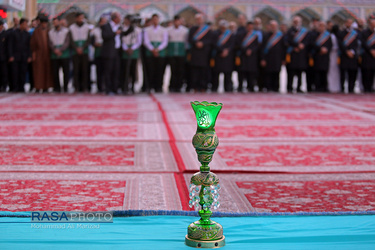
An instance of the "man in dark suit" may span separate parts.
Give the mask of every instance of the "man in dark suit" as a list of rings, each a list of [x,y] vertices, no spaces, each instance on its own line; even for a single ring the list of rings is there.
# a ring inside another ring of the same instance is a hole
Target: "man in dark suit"
[[[235,49],[234,54],[235,58],[234,71],[237,71],[238,79],[238,86],[237,91],[242,93],[243,89],[243,83],[244,77],[243,73],[240,69],[240,63],[241,49],[240,44],[241,46],[241,41],[240,41],[247,32],[246,28],[247,24],[247,19],[245,15],[241,14],[238,17],[238,23],[239,25],[235,33]]]
[[[330,52],[332,48],[332,43],[330,33],[326,29],[326,24],[323,22],[319,22],[317,31],[318,31],[316,37],[312,38],[313,62],[315,63],[313,64],[315,79],[315,91],[320,92],[327,92],[328,88],[328,84],[327,75],[329,67],[330,57]]]
[[[127,15],[124,19],[123,26],[123,31],[125,32],[129,30],[131,26],[134,27],[133,31],[127,35],[122,35],[122,48],[121,67],[122,71],[120,71],[120,84],[123,90],[123,94],[134,93],[134,85],[136,80],[137,74],[137,63],[139,56],[139,49],[142,43],[142,30],[135,25],[135,19],[131,15]],[[129,82],[131,86],[129,87]]]
[[[276,20],[270,20],[270,31],[265,35],[263,44],[261,58],[262,56],[261,65],[264,69],[265,77],[265,84],[268,91],[279,92],[279,76],[282,64],[285,63],[285,57],[286,51],[283,33],[279,30],[279,26]]]
[[[215,32],[214,37],[214,41],[213,45],[214,51],[214,64],[212,78],[212,92],[217,92],[218,87],[219,83],[219,77],[220,73],[224,73],[224,88],[225,92],[233,92],[233,85],[231,79],[233,69],[234,65],[234,52],[235,38],[231,31],[228,28],[228,22],[225,20],[219,20],[219,29]]]
[[[362,74],[362,79],[364,87],[364,91],[367,93],[371,93],[373,90],[375,71],[375,19],[370,19],[369,22],[369,28],[363,31],[362,36],[361,35],[363,52],[362,57],[362,68],[361,66]]]
[[[194,26],[190,29],[188,39],[190,47],[190,54],[191,56],[190,61],[192,77],[192,81],[191,88],[197,91],[205,91],[207,88],[207,80],[209,68],[209,60],[211,51],[212,41],[212,34],[211,27],[204,23],[203,15],[199,13],[195,15],[197,26]]]
[[[302,79],[302,72],[306,70],[308,65],[307,47],[309,42],[308,30],[302,26],[302,18],[296,15],[293,19],[293,25],[288,31],[286,35],[287,47],[288,45],[287,51],[286,60],[288,72],[288,76],[287,89],[289,93],[293,92],[293,82],[295,75],[298,80],[297,92],[301,92]]]
[[[307,90],[308,92],[312,92],[315,87],[315,82],[314,67],[309,63],[305,72],[306,72],[306,76]],[[315,18],[313,18],[312,23],[312,27],[310,31],[309,32],[309,37],[316,37],[318,33],[317,28],[318,30],[318,27],[319,19]],[[312,51],[313,53],[312,45],[310,42],[307,49],[308,53],[308,58],[312,58]]]
[[[344,83],[345,85],[346,76],[347,74],[348,84],[348,92],[353,94],[357,75],[358,65],[358,52],[357,54],[359,44],[358,43],[359,35],[357,31],[352,28],[353,20],[348,18],[345,23],[345,28],[339,33],[338,42],[339,40],[340,63],[340,73],[341,91],[345,93]]]
[[[24,87],[26,79],[27,69],[28,63],[31,62],[30,39],[30,35],[27,30],[28,26],[28,20],[23,17],[20,21],[20,27],[9,34],[8,39],[8,55],[12,77],[11,76],[10,88],[12,92],[24,92]]]
[[[4,23],[1,19],[0,21],[0,92],[1,92],[5,91],[8,83],[7,61],[7,58],[6,53],[7,55],[6,48],[6,32],[4,27]]]
[[[141,92],[150,92],[150,86],[151,86],[149,78],[150,78],[149,73],[149,71],[147,67],[148,66],[146,62],[146,55],[147,49],[144,43],[144,37],[146,28],[150,26],[151,24],[151,19],[146,19],[142,28],[142,33],[141,38],[142,36],[142,44],[140,48],[140,57],[142,65],[143,77],[143,83],[141,88]]]
[[[6,50],[8,50],[9,40],[9,36],[15,31],[19,29],[20,21],[21,20],[17,17],[14,17],[13,20],[13,25],[12,27],[7,29],[5,34]],[[13,82],[12,77],[13,76],[12,69],[12,64],[13,63],[9,62],[7,64],[7,73],[8,77],[9,91],[12,92],[14,91],[11,82]]]
[[[105,89],[106,93],[110,95],[114,95],[116,93],[119,86],[119,74],[121,47],[121,38],[120,36],[122,32],[120,25],[121,19],[120,15],[117,11],[111,14],[111,21],[102,26],[101,25],[103,42],[101,49],[101,56],[103,59],[104,66],[103,70]]]
[[[101,56],[101,49],[103,40],[102,37],[101,26],[102,26],[107,23],[107,19],[104,17],[100,17],[97,26],[92,31],[91,36],[92,34],[91,42],[95,49],[94,56],[94,62],[96,66],[96,75],[97,83],[96,81],[98,92],[102,93],[104,89],[103,82],[103,67],[104,65],[103,60]]]
[[[259,53],[258,53],[260,45],[258,35],[260,34],[254,30],[254,26],[252,22],[248,22],[246,27],[247,31],[240,36],[238,36],[238,43],[237,47],[240,48],[240,59],[239,72],[242,76],[241,80],[246,79],[247,83],[247,88],[249,92],[254,92],[254,83],[256,79],[258,71],[258,57]],[[239,82],[239,86],[242,86],[242,82]]]
[[[264,69],[260,64],[262,51],[260,48],[258,51],[258,73],[259,71],[256,83],[257,81],[258,92],[263,91],[265,90],[264,75]],[[255,17],[254,20],[254,30],[258,32],[258,41],[260,45],[262,45],[264,38],[265,34],[266,34],[263,29],[262,21],[259,17]]]

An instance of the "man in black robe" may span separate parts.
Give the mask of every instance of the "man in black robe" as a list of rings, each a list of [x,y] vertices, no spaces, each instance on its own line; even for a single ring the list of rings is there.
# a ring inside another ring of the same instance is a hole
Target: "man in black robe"
[[[240,49],[240,61],[239,72],[242,76],[242,81],[246,78],[247,84],[247,88],[249,92],[254,92],[254,83],[256,79],[258,72],[258,57],[259,53],[258,52],[260,47],[259,40],[259,34],[254,28],[253,22],[248,22],[246,26],[246,31],[240,36],[238,36],[237,45]],[[239,82],[239,86],[242,86],[242,82]]]
[[[257,83],[258,91],[260,92],[266,90],[265,88],[264,77],[264,67],[261,67],[260,63],[262,51],[260,48],[258,51],[258,71],[259,73],[257,79]],[[264,37],[266,33],[267,32],[264,32],[262,24],[262,20],[258,17],[254,18],[254,28],[258,33],[258,41],[260,45],[263,43]]]
[[[354,93],[354,88],[357,76],[358,66],[358,52],[357,54],[359,44],[358,43],[359,35],[357,31],[352,28],[353,19],[347,19],[345,23],[345,28],[339,34],[338,40],[339,44],[340,64],[340,73],[341,91],[345,93],[345,88],[344,84],[346,79],[348,80],[348,93]]]
[[[238,17],[238,23],[239,25],[236,31],[235,36],[235,58],[234,71],[237,71],[238,79],[238,85],[237,92],[242,92],[243,90],[243,84],[244,76],[241,71],[240,68],[241,46],[240,48],[241,41],[240,41],[247,32],[246,28],[247,24],[247,19],[245,15],[241,14]]]
[[[7,60],[6,43],[6,32],[4,27],[4,23],[1,19],[0,21],[0,92],[1,92],[5,91],[8,83]]]
[[[286,36],[287,46],[287,51],[286,60],[288,72],[288,76],[287,87],[288,92],[293,92],[293,81],[295,76],[298,78],[297,92],[301,92],[302,79],[302,72],[306,70],[308,65],[307,47],[309,43],[309,39],[308,30],[302,26],[302,18],[296,15],[293,19],[293,25],[288,31]]]
[[[285,57],[286,51],[283,33],[279,30],[279,26],[276,20],[270,20],[270,32],[265,34],[264,40],[262,48],[261,61],[261,65],[264,69],[265,76],[264,77],[266,87],[268,91],[279,92],[279,76],[281,68],[281,65],[285,63]]]
[[[306,76],[307,90],[308,92],[312,92],[315,88],[315,80],[314,69],[313,65],[310,65],[310,62],[309,62],[306,71]],[[318,33],[317,28],[318,30],[318,24],[320,20],[315,18],[314,18],[312,22],[312,28],[309,32],[309,37],[316,37]],[[311,42],[308,46],[307,50],[308,52],[308,60],[310,60],[311,57],[312,59],[312,53],[313,51],[312,44]]]
[[[27,69],[28,63],[31,62],[30,39],[30,35],[27,30],[28,26],[28,20],[23,18],[20,21],[20,27],[9,34],[8,39],[8,59],[10,67],[11,75],[12,75],[10,84],[10,88],[12,92],[24,92],[24,87],[26,79]]]
[[[362,80],[364,87],[365,94],[366,93],[371,93],[373,90],[375,71],[375,19],[370,19],[369,21],[369,25],[368,29],[364,30],[361,35],[363,52],[362,57],[362,68],[361,66],[362,74]]]
[[[207,80],[209,68],[209,62],[211,50],[212,42],[212,34],[211,27],[204,23],[204,19],[202,14],[199,13],[195,15],[195,18],[197,25],[192,27],[189,31],[188,40],[190,47],[190,57],[191,75],[192,73],[191,82],[191,89],[194,89],[196,91],[205,91],[207,88]]]
[[[8,52],[9,42],[9,36],[15,31],[19,29],[20,24],[20,20],[18,17],[14,17],[13,20],[13,25],[12,27],[5,30],[6,33],[5,34],[6,49]],[[8,83],[10,92],[14,92],[12,82],[14,82],[12,78],[13,76],[12,62],[9,62],[8,60],[7,67]],[[7,55],[7,60],[9,57],[9,55]]]
[[[326,29],[326,24],[323,22],[319,22],[317,36],[312,39],[313,59],[314,64],[313,64],[315,79],[315,87],[316,87],[315,91],[320,92],[327,92],[328,88],[327,73],[328,73],[330,58],[330,52],[332,48],[332,43],[330,33]]]

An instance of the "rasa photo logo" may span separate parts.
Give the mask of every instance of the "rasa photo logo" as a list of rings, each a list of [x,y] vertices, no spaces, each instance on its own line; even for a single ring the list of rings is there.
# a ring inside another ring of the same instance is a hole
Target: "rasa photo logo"
[[[34,223],[97,223],[95,224],[102,223],[113,223],[113,212],[76,212],[54,211],[44,211],[42,212],[31,212],[31,222]]]

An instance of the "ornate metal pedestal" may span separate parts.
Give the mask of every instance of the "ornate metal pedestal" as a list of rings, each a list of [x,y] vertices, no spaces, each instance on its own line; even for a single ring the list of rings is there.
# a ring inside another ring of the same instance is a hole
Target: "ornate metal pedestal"
[[[212,221],[210,218],[212,214],[211,207],[218,209],[220,205],[219,200],[219,189],[220,191],[219,179],[216,174],[212,173],[208,165],[211,161],[216,148],[219,143],[214,127],[218,115],[222,107],[221,103],[198,102],[196,101],[191,103],[196,116],[198,126],[192,142],[195,149],[198,155],[198,159],[201,164],[200,171],[192,176],[190,183],[190,197],[189,206],[194,208],[199,211],[200,220],[192,223],[188,226],[188,233],[185,239],[186,245],[199,248],[217,248],[225,245],[225,239],[222,226],[216,222]]]

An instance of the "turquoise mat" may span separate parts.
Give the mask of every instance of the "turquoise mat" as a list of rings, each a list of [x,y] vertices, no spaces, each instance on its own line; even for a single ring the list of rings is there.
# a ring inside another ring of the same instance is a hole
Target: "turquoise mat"
[[[33,228],[29,218],[11,217],[0,217],[0,249],[117,249],[194,249],[184,245],[184,239],[188,225],[198,217],[182,216],[142,216],[140,217],[115,217],[113,224],[99,224],[100,228],[78,228],[78,223],[64,224],[36,224],[36,226],[53,225],[61,226],[65,225],[65,228],[43,229]],[[275,216],[253,217],[222,217],[213,219],[223,225],[227,244],[223,249],[348,249],[375,249],[375,215],[351,215],[349,216]],[[84,224],[96,227],[98,224]],[[72,224],[75,228],[67,228]]]

